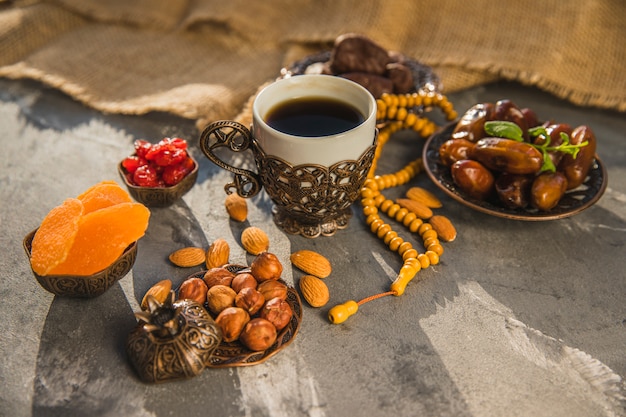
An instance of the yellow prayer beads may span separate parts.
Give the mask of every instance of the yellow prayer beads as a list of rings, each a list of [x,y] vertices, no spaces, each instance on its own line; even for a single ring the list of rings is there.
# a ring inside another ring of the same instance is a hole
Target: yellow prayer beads
[[[391,251],[396,252],[402,257],[403,264],[396,278],[390,287],[390,291],[374,295],[357,302],[351,300],[330,309],[328,316],[331,323],[339,324],[358,311],[358,307],[364,303],[383,296],[392,295],[399,296],[403,294],[408,284],[420,270],[438,264],[443,251],[436,232],[428,223],[409,210],[388,199],[382,194],[383,190],[406,184],[424,168],[421,158],[417,158],[398,171],[392,174],[376,175],[377,164],[384,146],[395,132],[409,129],[414,131],[424,138],[433,134],[437,128],[436,124],[424,116],[425,110],[431,107],[438,107],[444,114],[447,120],[454,120],[458,116],[452,105],[445,96],[439,93],[421,91],[416,93],[403,95],[383,94],[377,101],[377,119],[382,126],[378,138],[378,144],[368,176],[360,192],[364,215],[370,230],[388,246]],[[420,253],[407,241],[402,238],[379,216],[381,212],[405,226],[410,232],[420,234],[426,252]]]

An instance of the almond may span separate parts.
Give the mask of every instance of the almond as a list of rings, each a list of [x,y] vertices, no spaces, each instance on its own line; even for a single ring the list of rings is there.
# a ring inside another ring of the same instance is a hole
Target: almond
[[[251,226],[243,230],[241,237],[241,241],[242,245],[247,252],[253,255],[258,255],[263,252],[267,251],[269,248],[269,239],[265,232],[261,229],[257,227]]]
[[[425,220],[430,218],[433,214],[432,210],[427,206],[420,202],[415,201],[407,198],[408,199],[397,199],[396,203],[402,207],[414,213],[418,217]]]
[[[165,302],[170,295],[172,284],[171,280],[166,279],[160,281],[155,284],[147,291],[142,300],[141,305],[142,310],[148,310],[148,296],[152,296],[161,304]]]
[[[247,201],[242,197],[236,193],[232,193],[227,196],[225,200],[225,208],[231,219],[236,221],[241,222],[246,221],[248,212]]]
[[[446,217],[442,215],[435,215],[430,218],[429,222],[434,230],[436,231],[439,238],[441,240],[448,242],[452,241],[456,238],[457,232],[451,221]]]
[[[169,255],[169,260],[175,265],[181,267],[193,267],[201,264],[205,262],[206,258],[206,254],[204,248],[192,247],[186,247],[175,251]]]
[[[406,193],[406,197],[410,199],[421,203],[430,208],[441,208],[442,204],[440,200],[432,193],[424,188],[418,187],[411,187]]]
[[[326,278],[331,274],[332,268],[329,260],[319,253],[309,250],[301,250],[291,254],[290,259],[293,265],[307,274],[315,276],[319,278]]]
[[[305,275],[301,277],[299,284],[300,290],[304,299],[313,307],[322,307],[328,302],[330,297],[329,290],[324,281],[319,278],[312,275]]]
[[[230,248],[228,242],[224,239],[218,238],[210,245],[206,253],[206,265],[207,269],[209,269],[223,266],[229,262]]]

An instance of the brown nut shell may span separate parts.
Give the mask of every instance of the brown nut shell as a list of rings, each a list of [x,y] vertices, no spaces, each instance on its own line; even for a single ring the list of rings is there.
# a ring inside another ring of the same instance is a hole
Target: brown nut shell
[[[283,269],[281,262],[275,254],[268,252],[263,252],[256,256],[256,257],[252,262],[250,266],[250,272],[256,279],[259,282],[270,280],[278,280],[281,276]]]
[[[450,220],[446,217],[442,215],[434,215],[429,219],[429,223],[436,232],[440,240],[448,242],[455,240],[457,232],[454,226]]]
[[[266,301],[275,298],[279,298],[283,300],[287,300],[288,290],[287,286],[283,283],[279,281],[273,280],[263,281],[259,286],[258,284],[257,290],[262,293]]]
[[[218,314],[226,308],[231,307],[235,305],[235,300],[236,294],[234,290],[228,286],[222,285],[215,285],[207,290],[207,304],[210,311],[215,314]]]
[[[243,329],[250,320],[250,316],[245,310],[238,307],[228,307],[219,313],[215,320],[216,324],[221,328],[224,342],[232,342],[238,339]]]
[[[257,255],[268,250],[270,245],[269,238],[265,232],[261,229],[254,226],[250,226],[243,230],[241,237],[241,242],[244,249],[249,253],[253,255]]]
[[[239,341],[250,350],[255,351],[264,351],[273,345],[277,339],[277,331],[275,326],[269,321],[263,318],[255,318],[248,322],[239,336]]]
[[[311,275],[306,275],[301,277],[299,284],[301,292],[306,301],[313,307],[322,307],[328,302],[330,297],[329,290],[323,280]]]
[[[274,298],[265,303],[260,313],[261,318],[264,318],[271,322],[276,328],[279,331],[286,327],[289,323],[293,314],[293,311],[288,302],[279,298]]]
[[[203,279],[195,277],[184,280],[178,291],[178,299],[189,299],[197,302],[202,305],[206,302],[207,296],[208,287]]]
[[[234,273],[223,267],[215,267],[217,268],[212,268],[205,272],[203,278],[208,287],[210,288],[216,285],[221,285],[230,286],[233,279],[234,279],[235,275]]]
[[[252,274],[248,272],[241,272],[236,274],[231,283],[231,287],[238,293],[244,288],[250,288],[257,289],[258,283]]]
[[[314,251],[308,250],[300,250],[290,254],[290,259],[293,265],[307,274],[315,276],[319,278],[326,278],[331,274],[332,268],[328,259],[322,255]]]
[[[261,293],[255,289],[251,288],[244,288],[235,296],[235,305],[245,310],[251,315],[255,314],[263,307],[265,303],[265,299]]]
[[[169,260],[176,266],[185,268],[192,267],[199,265],[205,262],[206,256],[204,249],[196,247],[186,247],[177,250],[169,255]]]

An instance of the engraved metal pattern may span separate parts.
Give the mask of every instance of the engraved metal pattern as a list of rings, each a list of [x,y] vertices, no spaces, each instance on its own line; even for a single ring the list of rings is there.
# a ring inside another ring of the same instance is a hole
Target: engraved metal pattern
[[[39,284],[47,291],[58,296],[81,298],[93,298],[102,294],[115,284],[118,280],[124,277],[131,269],[136,259],[137,253],[137,242],[134,242],[126,248],[122,255],[112,264],[104,270],[95,274],[87,276],[59,275],[50,275],[42,276],[32,271]],[[32,247],[32,241],[37,230],[36,228],[26,236],[23,242],[24,249],[30,260]]]
[[[198,173],[198,163],[192,158],[194,165],[194,169],[181,180],[178,184],[168,187],[142,187],[134,185],[129,182],[124,168],[121,162],[118,165],[118,171],[128,189],[130,195],[137,201],[148,207],[166,207],[171,205],[181,198],[193,187],[197,179]]]
[[[253,197],[261,190],[262,184],[257,174],[249,170],[235,167],[222,161],[214,152],[217,148],[225,147],[234,152],[242,152],[248,150],[252,145],[252,136],[249,130],[241,124],[233,121],[217,121],[208,125],[201,134],[199,145],[203,153],[214,163],[220,167],[235,174],[234,181],[225,185],[225,190],[227,194],[233,193],[233,188],[241,197]]]
[[[313,238],[320,235],[331,236],[338,230],[346,227],[351,214],[350,206],[359,197],[359,191],[367,177],[375,153],[376,139],[373,145],[365,151],[358,160],[341,161],[329,167],[314,164],[294,166],[279,158],[265,155],[260,149],[255,155],[261,181],[267,193],[275,204],[274,213],[275,222],[287,232]]]
[[[221,341],[221,331],[204,307],[196,302],[189,300],[176,301],[172,306],[179,318],[179,327],[176,334],[164,337],[149,331],[144,323],[139,323],[129,336],[126,345],[126,351],[135,369],[141,380],[154,383],[193,377],[200,374],[204,369],[212,353]]]

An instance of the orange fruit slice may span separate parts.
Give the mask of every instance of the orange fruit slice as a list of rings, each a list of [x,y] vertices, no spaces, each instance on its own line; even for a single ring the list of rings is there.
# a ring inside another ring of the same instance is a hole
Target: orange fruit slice
[[[115,181],[103,181],[91,187],[77,197],[77,199],[81,200],[84,206],[84,210],[83,214],[87,214],[97,210],[121,203],[132,202],[131,198],[127,191],[122,188]]]
[[[77,232],[72,246],[64,261],[50,270],[49,274],[60,275],[90,275],[102,271],[119,258],[127,247],[144,235],[147,228],[150,212],[145,206],[139,203],[126,202],[99,209],[83,215],[80,219]]]
[[[79,222],[83,213],[84,208],[81,200],[70,198],[64,201],[61,205],[54,208],[45,216],[33,238],[31,248],[31,265],[34,272],[39,275],[46,275],[57,266],[65,261],[75,240],[79,227]]]

